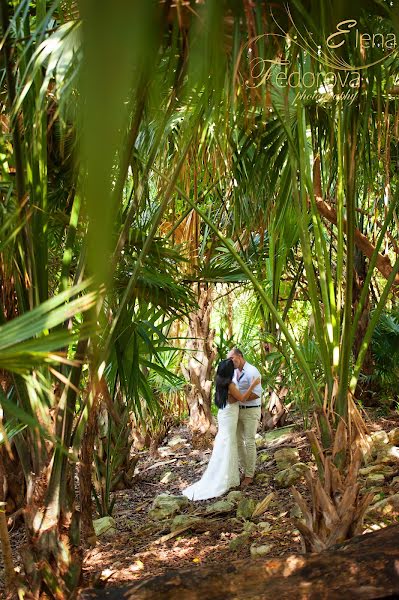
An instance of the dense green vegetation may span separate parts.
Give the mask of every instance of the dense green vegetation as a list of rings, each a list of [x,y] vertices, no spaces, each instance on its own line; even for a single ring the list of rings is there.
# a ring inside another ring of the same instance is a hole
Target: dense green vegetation
[[[204,436],[212,426],[211,403],[214,364],[235,342],[259,365],[269,390],[288,387],[287,398],[302,415],[305,428],[313,426],[312,448],[319,465],[320,480],[326,482],[328,469],[356,478],[358,447],[365,433],[358,405],[396,408],[399,334],[396,298],[399,280],[398,227],[399,158],[398,59],[394,43],[399,32],[396,1],[352,1],[350,18],[355,21],[341,37],[329,38],[348,16],[344,2],[295,1],[290,3],[242,0],[121,3],[30,0],[0,0],[2,32],[0,74],[0,261],[1,274],[0,349],[2,427],[1,483],[10,444],[21,470],[29,551],[24,558],[27,587],[37,598],[44,589],[53,598],[69,597],[78,586],[81,569],[81,538],[93,537],[92,500],[100,515],[112,514],[112,489],[132,483],[132,442],[156,446],[172,423],[189,413],[191,427]],[[364,499],[353,489],[353,517],[343,536],[352,536],[361,521]],[[321,515],[317,531],[301,531],[311,550],[313,536],[325,542],[329,528]],[[80,513],[76,508],[74,475],[79,475]],[[7,538],[3,530],[3,549],[7,557]],[[9,560],[9,585],[15,577]],[[334,499],[334,484],[326,493]]]

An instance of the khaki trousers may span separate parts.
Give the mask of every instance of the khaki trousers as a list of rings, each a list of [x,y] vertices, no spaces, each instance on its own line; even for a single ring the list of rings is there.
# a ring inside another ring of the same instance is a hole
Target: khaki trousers
[[[239,414],[237,428],[237,437],[239,464],[241,469],[244,471],[245,477],[253,477],[255,472],[256,456],[256,450],[255,437],[261,416],[261,407],[247,408],[239,408]]]

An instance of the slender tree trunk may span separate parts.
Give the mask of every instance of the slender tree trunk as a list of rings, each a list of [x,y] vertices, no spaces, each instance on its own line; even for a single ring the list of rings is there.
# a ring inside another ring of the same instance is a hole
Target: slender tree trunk
[[[4,499],[6,503],[6,514],[10,514],[15,512],[23,507],[25,503],[26,486],[23,469],[18,455],[15,450],[15,446],[13,442],[11,442],[12,455],[7,451],[3,445],[0,449],[0,460],[2,460],[4,473],[7,475],[6,480],[6,490]]]
[[[356,246],[367,258],[371,259],[375,248],[365,235],[355,228],[354,235],[354,239]],[[320,214],[331,223],[336,225],[338,219],[336,211],[320,197],[316,197],[316,205]],[[393,268],[388,255],[384,255],[378,252],[376,264],[376,267],[384,278],[388,280]],[[396,275],[392,288],[392,291],[396,291],[399,284],[399,275]],[[347,225],[346,221],[344,219],[344,229],[346,229]]]
[[[80,546],[80,515],[74,508],[75,495],[74,486],[74,470],[68,462],[68,470],[63,472],[62,477],[65,478],[64,494],[61,510],[57,500],[47,504],[47,493],[51,471],[50,467],[44,468],[41,473],[32,479],[32,488],[29,501],[24,513],[27,536],[27,543],[21,550],[25,573],[25,583],[33,598],[39,599],[44,591],[49,591],[52,598],[70,598],[80,581],[82,561],[82,552]]]
[[[192,430],[202,433],[214,428],[211,411],[211,389],[212,381],[211,376],[216,355],[216,350],[213,344],[215,332],[210,326],[211,314],[213,306],[212,294],[214,289],[210,286],[200,286],[198,303],[199,309],[190,315],[188,335],[189,339],[187,344],[189,360],[187,366],[181,365],[183,373],[188,383],[187,388],[187,401],[189,409],[190,419],[189,425]]]
[[[94,450],[94,443],[97,430],[97,420],[98,398],[96,393],[88,418],[84,434],[82,439],[81,454],[79,473],[79,489],[81,516],[82,532],[83,539],[90,544],[94,546],[96,539],[92,516],[92,469]]]
[[[364,283],[367,273],[367,269],[365,257],[359,250],[355,249],[355,270],[353,282],[353,295],[352,299],[353,309],[355,313],[363,289]],[[361,316],[360,317],[356,331],[353,346],[353,351],[356,360],[359,355],[370,318],[370,295],[368,291]],[[362,400],[366,404],[371,405],[373,396],[370,384],[365,385],[359,380],[355,392],[355,397]],[[362,373],[368,377],[374,372],[374,363],[370,344],[367,351],[362,366]]]
[[[233,323],[233,303],[232,298],[230,293],[226,295],[227,301],[227,309],[226,313],[227,327],[227,331],[228,339],[230,340],[232,339],[234,334]]]
[[[2,453],[0,451],[0,540],[3,558],[6,589],[11,590],[14,586],[16,576],[13,562],[12,553],[8,531],[5,507],[5,473]]]
[[[0,447],[0,460],[2,464],[3,473],[6,478],[2,500],[6,503],[5,510],[7,515],[18,513],[21,514],[21,509],[24,505],[25,501],[26,487],[23,467],[17,451],[16,451],[14,440],[11,440],[9,449],[4,443]],[[11,376],[7,371],[0,370],[0,386],[5,395],[8,394],[13,383]],[[16,437],[15,442],[21,441],[21,437]]]
[[[27,499],[24,516],[27,538],[27,542],[21,550],[25,573],[26,585],[33,598],[39,598],[45,590],[50,597],[66,599],[72,597],[80,581],[82,564],[82,550],[80,546],[80,513],[75,508],[75,488],[74,484],[75,462],[70,458],[69,449],[75,451],[71,437],[78,391],[88,340],[80,340],[77,345],[75,356],[79,361],[79,367],[72,367],[70,379],[71,385],[65,389],[54,418],[54,431],[61,441],[61,445],[42,444],[34,474],[29,474],[27,486]]]

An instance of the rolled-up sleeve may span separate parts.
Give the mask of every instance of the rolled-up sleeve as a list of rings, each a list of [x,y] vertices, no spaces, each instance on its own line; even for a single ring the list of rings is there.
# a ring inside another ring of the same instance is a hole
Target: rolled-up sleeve
[[[260,373],[257,368],[252,365],[248,369],[246,373],[247,377],[247,383],[246,388],[247,390],[249,386],[253,380],[261,377]],[[262,397],[262,387],[260,382],[252,391],[252,393],[256,395],[261,399]],[[252,404],[256,401],[251,399],[250,404]]]

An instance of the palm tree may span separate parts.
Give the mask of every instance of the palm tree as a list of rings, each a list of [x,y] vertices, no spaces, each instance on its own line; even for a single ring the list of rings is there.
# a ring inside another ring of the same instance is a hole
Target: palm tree
[[[210,94],[201,90],[206,71],[196,59],[184,88],[180,79],[185,67],[179,51],[183,40],[176,27],[162,29],[161,11],[156,3],[132,7],[110,15],[105,6],[99,11],[94,2],[81,8],[82,25],[72,13],[67,24],[58,26],[64,12],[61,8],[54,23],[53,7],[48,14],[44,2],[38,3],[35,11],[19,6],[13,13],[5,0],[1,3],[12,147],[17,186],[8,183],[5,195],[15,198],[17,219],[6,224],[11,248],[10,284],[15,295],[18,318],[5,325],[3,340],[10,339],[16,347],[14,354],[4,353],[4,367],[15,373],[9,399],[2,393],[3,410],[29,424],[25,440],[22,436],[16,447],[27,477],[29,490],[24,515],[27,527],[29,551],[24,556],[27,584],[35,597],[45,590],[54,597],[71,595],[80,577],[79,517],[74,505],[73,475],[79,448],[83,445],[83,466],[90,471],[92,436],[86,424],[93,415],[107,366],[118,365],[117,385],[139,405],[138,396],[147,401],[150,395],[138,358],[146,356],[135,343],[132,356],[123,348],[113,356],[128,323],[134,339],[138,340],[139,323],[128,312],[136,309],[143,287],[139,279],[149,280],[150,272],[143,272],[164,214],[175,192],[175,186]],[[49,204],[49,182],[60,182],[51,172],[49,139],[58,140],[60,156],[69,142],[79,151],[72,163],[61,165],[72,169],[72,187],[60,228]],[[179,292],[172,280],[158,275],[152,290],[165,296],[165,290],[174,291],[175,314],[181,314],[181,299],[189,303],[188,294]],[[124,266],[123,255],[135,249],[124,288],[112,303],[114,270]],[[133,361],[140,383],[122,373]],[[80,283],[89,273],[94,292],[80,296],[88,283]],[[58,373],[44,365],[48,360],[64,362]],[[144,233],[142,239],[132,240],[132,227]],[[67,349],[67,357],[53,354],[55,348]],[[83,365],[90,360],[89,377],[84,376]],[[54,374],[62,384],[52,391]],[[80,97],[79,112],[74,110],[75,97]],[[154,308],[166,305],[159,299],[153,303]],[[160,169],[169,180],[155,176]],[[18,327],[27,329],[21,339]],[[195,84],[195,104],[190,99]],[[82,387],[88,385],[87,393],[82,395]],[[102,44],[107,31],[107,48]],[[158,372],[168,375],[161,365]],[[35,318],[35,326],[26,327]]]
[[[380,202],[386,206],[376,239],[372,242],[357,228],[357,214],[370,199],[371,190],[382,189],[375,171],[369,169],[370,155],[369,122],[373,121],[383,133],[378,140],[392,137],[394,121],[387,118],[391,100],[383,113],[378,99],[381,95],[381,82],[389,83],[396,68],[396,57],[387,53],[367,66],[365,53],[356,46],[354,40],[346,45],[339,58],[354,66],[355,80],[359,81],[358,70],[369,68],[364,84],[369,86],[367,93],[358,88],[352,104],[333,99],[341,93],[340,78],[335,75],[336,87],[320,92],[305,102],[295,97],[292,88],[280,89],[278,82],[294,73],[301,79],[305,74],[313,80],[324,82],[331,57],[326,43],[328,32],[335,31],[337,17],[311,3],[306,9],[298,2],[290,20],[290,30],[300,41],[278,46],[280,56],[269,77],[260,77],[255,86],[258,99],[266,99],[266,112],[263,104],[253,111],[260,115],[259,147],[264,139],[262,128],[279,127],[279,134],[273,136],[267,153],[257,153],[258,160],[250,160],[254,148],[244,144],[252,170],[244,175],[254,186],[254,196],[257,200],[258,175],[266,165],[270,174],[264,180],[277,186],[280,212],[288,202],[293,204],[299,229],[299,237],[309,297],[312,307],[316,338],[325,380],[325,390],[319,388],[310,371],[305,358],[264,289],[263,280],[252,273],[234,245],[203,209],[185,195],[186,202],[196,210],[207,225],[218,237],[252,282],[261,302],[274,318],[292,349],[309,384],[318,411],[321,445],[310,435],[319,468],[322,484],[311,482],[317,499],[316,522],[309,516],[306,527],[300,524],[308,548],[317,548],[333,543],[357,530],[370,497],[360,498],[356,477],[361,457],[353,454],[355,438],[364,437],[364,427],[353,400],[359,374],[374,327],[397,277],[399,262],[392,263],[379,251],[391,224],[396,202],[395,196],[382,196]],[[366,329],[359,329],[359,323],[365,309],[369,285],[375,266],[387,281]],[[357,295],[353,307],[354,255],[355,246],[370,260],[361,295]],[[379,23],[385,16],[376,5],[371,15],[358,6],[356,16],[364,28]],[[250,50],[255,53],[257,62],[264,57],[264,36],[261,29]],[[319,60],[313,45],[318,43],[328,58]],[[348,491],[338,507],[334,499],[347,485]],[[232,238],[241,246],[245,244],[245,236],[234,233]],[[318,32],[318,39],[308,41],[308,30]],[[246,225],[251,228],[251,212],[245,211]],[[354,340],[361,334],[362,340],[360,353]],[[387,18],[382,26],[392,31],[392,22]],[[325,455],[326,450],[332,450],[334,463]],[[390,173],[389,162],[385,169],[385,184]],[[269,191],[269,198],[276,197],[276,189]],[[243,69],[243,81],[251,81]],[[328,231],[320,217],[328,219]],[[347,442],[346,426],[352,433]],[[352,363],[352,349],[357,352]],[[317,521],[325,509],[322,522]],[[234,214],[239,213],[235,203]]]
[[[377,147],[389,148],[396,136],[394,97],[382,108],[382,84],[389,85],[397,65],[395,55],[372,62],[352,105],[330,95],[339,92],[339,79],[329,94],[309,100],[295,99],[292,87],[277,84],[293,72],[310,74],[323,83],[328,67],[309,43],[301,48],[309,30],[318,34],[317,44],[327,53],[326,40],[341,16],[334,6],[296,0],[291,17],[279,3],[255,2],[206,2],[196,14],[186,3],[126,3],[120,11],[93,0],[67,8],[60,1],[47,10],[46,2],[13,4],[0,0],[6,77],[2,84],[8,102],[6,124],[10,133],[9,166],[0,190],[9,214],[0,228],[6,241],[0,248],[6,282],[2,292],[9,300],[1,325],[0,366],[12,374],[12,383],[1,399],[6,421],[13,416],[29,426],[15,441],[28,486],[25,514],[29,549],[24,558],[29,588],[37,598],[43,590],[53,597],[70,597],[78,582],[81,568],[80,524],[74,501],[73,475],[81,448],[81,485],[85,534],[91,531],[91,474],[94,455],[96,417],[101,398],[114,409],[114,423],[109,426],[108,471],[100,503],[105,512],[112,510],[109,494],[118,436],[125,443],[128,410],[156,410],[156,399],[145,377],[150,370],[171,378],[161,359],[165,321],[186,315],[195,308],[187,284],[195,279],[205,291],[213,259],[233,261],[236,276],[250,284],[260,306],[263,327],[290,347],[316,408],[320,437],[309,434],[319,468],[319,480],[311,481],[317,505],[312,515],[296,493],[307,521],[299,524],[308,548],[319,549],[355,532],[369,498],[360,498],[356,477],[360,461],[347,432],[364,433],[352,398],[368,344],[399,268],[379,251],[395,235],[391,224],[396,202],[396,174],[385,151],[384,185],[392,191],[373,205],[374,193],[382,189],[378,171],[368,168],[373,156],[370,123],[377,125]],[[314,337],[324,378],[322,387],[288,325],[293,299],[301,282],[306,288],[314,319]],[[352,351],[375,267],[387,279],[354,360]],[[190,217],[196,232],[189,277],[173,247],[177,226]],[[380,22],[388,32],[395,23],[387,5],[373,4],[368,13],[357,3],[353,12],[364,28]],[[362,289],[353,308],[354,245],[369,259]],[[348,43],[337,58],[365,67],[365,52]],[[383,206],[382,217],[373,221],[377,235],[359,227],[359,211],[375,212]],[[267,77],[257,78],[254,61],[274,61]],[[294,273],[284,306],[281,300],[282,282]],[[202,252],[206,269],[195,263]],[[178,221],[167,226],[171,213]],[[211,381],[207,365],[204,382]]]

